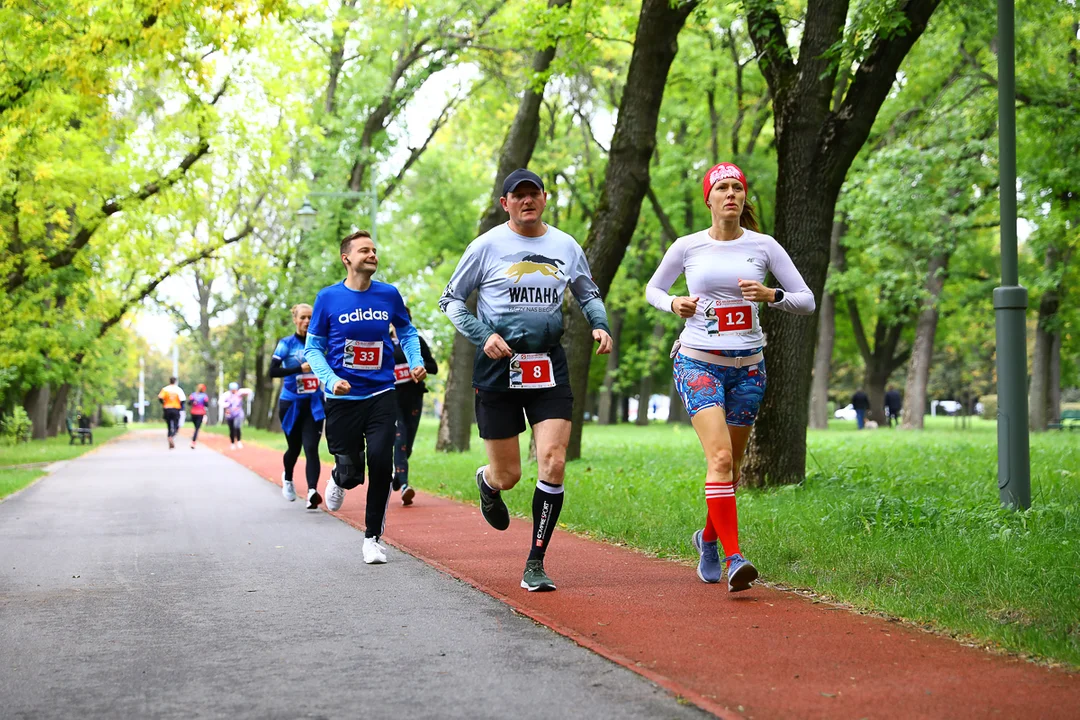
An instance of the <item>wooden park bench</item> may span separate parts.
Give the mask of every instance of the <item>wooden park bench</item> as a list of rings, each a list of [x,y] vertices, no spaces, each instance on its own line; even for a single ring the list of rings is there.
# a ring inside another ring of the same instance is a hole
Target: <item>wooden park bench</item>
[[[1053,422],[1048,424],[1048,429],[1080,429],[1080,410],[1067,409],[1062,411],[1061,416],[1058,422]]]
[[[70,418],[66,418],[65,421],[70,440],[69,445],[74,444],[76,439],[80,439],[80,444],[85,444],[87,439],[93,444],[93,438],[92,429],[88,427],[74,427]]]

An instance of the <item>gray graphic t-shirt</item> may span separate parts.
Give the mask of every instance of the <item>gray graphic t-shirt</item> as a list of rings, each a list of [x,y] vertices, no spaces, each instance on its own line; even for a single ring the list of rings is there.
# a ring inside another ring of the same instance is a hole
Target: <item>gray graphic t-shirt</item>
[[[569,377],[564,350],[559,343],[563,333],[562,307],[565,289],[569,287],[593,328],[609,332],[606,315],[599,291],[592,278],[584,253],[573,237],[549,225],[543,236],[533,238],[516,234],[504,223],[476,239],[467,247],[440,300],[440,309],[447,314],[457,329],[477,346],[473,380],[474,387],[486,390],[499,391],[510,390],[509,359],[491,360],[481,350],[491,334],[498,333],[516,353],[550,353],[555,385],[569,385]],[[478,290],[477,316],[473,316],[464,303],[473,290]]]

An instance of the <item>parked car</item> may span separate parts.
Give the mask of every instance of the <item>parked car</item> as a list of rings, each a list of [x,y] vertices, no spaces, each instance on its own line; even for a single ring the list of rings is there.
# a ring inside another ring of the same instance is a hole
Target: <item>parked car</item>
[[[834,417],[837,419],[849,420],[853,421],[856,420],[856,412],[851,403],[846,406],[838,409],[834,413]]]

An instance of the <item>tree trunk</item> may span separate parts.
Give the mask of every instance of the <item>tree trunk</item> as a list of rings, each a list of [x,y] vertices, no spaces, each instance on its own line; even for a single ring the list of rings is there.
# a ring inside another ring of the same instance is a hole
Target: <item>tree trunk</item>
[[[650,183],[649,163],[655,149],[657,121],[671,64],[678,50],[677,39],[689,13],[698,5],[697,0],[692,0],[673,6],[670,0],[643,0],[632,55],[620,104],[617,124],[610,148],[603,190],[591,224],[585,250],[593,277],[602,294],[606,295],[635,230],[642,202]],[[572,433],[567,453],[568,461],[581,457],[582,423],[592,345],[589,325],[583,314],[570,313],[567,331],[567,351],[574,402]]]
[[[477,235],[482,235],[505,221],[507,217],[500,204],[503,180],[515,169],[527,167],[535,148],[540,128],[540,111],[548,70],[556,52],[556,46],[553,41],[550,46],[537,49],[533,56],[532,75],[528,80],[513,122],[506,135],[500,153],[489,206],[480,220]],[[437,451],[465,451],[469,449],[472,423],[474,419],[474,404],[471,381],[476,348],[459,333],[455,333],[448,369],[447,381],[436,446]],[[549,0],[549,9],[569,5],[571,0]],[[476,297],[470,297],[469,312],[476,312]],[[536,81],[539,77],[544,80],[538,89]]]
[[[630,396],[624,394],[618,396],[619,403],[618,404],[618,413],[619,415],[618,422],[625,424],[629,422],[629,404]]]
[[[621,330],[625,311],[619,310],[612,313],[609,319],[613,343],[612,352],[607,356],[605,376],[600,393],[599,408],[599,424],[604,425],[613,424],[617,422],[616,408],[617,398],[613,388],[617,377],[619,363]]]
[[[871,38],[841,104],[832,107],[838,68],[832,48],[843,38],[849,2],[841,0],[808,4],[797,56],[788,45],[787,29],[775,3],[745,3],[748,30],[761,57],[759,64],[773,98],[774,126],[778,165],[776,196],[775,232],[816,297],[822,296],[827,270],[831,233],[837,197],[849,167],[869,135],[878,112],[893,85],[899,65],[924,30],[940,0],[909,0],[897,8],[906,28]],[[768,366],[769,381],[741,473],[742,481],[751,486],[799,483],[805,476],[807,414],[817,317],[795,316],[766,308],[762,323],[769,339]]]
[[[1062,335],[1060,331],[1054,333],[1054,340],[1051,347],[1048,404],[1048,417],[1054,422],[1060,422],[1061,418],[1061,357]]]
[[[50,386],[46,383],[28,391],[24,399],[24,407],[32,424],[32,439],[43,440],[47,438],[48,422],[48,413],[50,393]]]
[[[65,420],[67,413],[68,398],[71,387],[69,383],[63,383],[58,389],[51,401],[51,406],[48,417],[47,437],[55,437],[59,434],[66,431],[65,424]]]
[[[690,418],[681,397],[678,392],[673,378],[669,385],[669,413],[667,421],[670,424],[690,424]]]
[[[1034,349],[1029,388],[1029,429],[1036,432],[1045,431],[1049,422],[1050,390],[1052,370],[1051,358],[1056,332],[1055,324],[1060,301],[1057,289],[1051,286],[1043,293],[1039,306]],[[1054,246],[1050,246],[1047,250],[1045,264],[1048,271],[1052,273],[1058,262],[1059,254]]]
[[[819,324],[813,371],[810,412],[810,427],[816,429],[827,429],[829,416],[828,409],[828,393],[831,362],[835,341],[835,295],[830,292],[824,292],[819,310]],[[842,252],[839,244],[847,229],[846,223],[838,220],[833,223],[830,239],[830,268],[842,269]]]
[[[926,286],[928,297],[924,303],[917,320],[915,340],[907,374],[901,420],[901,427],[905,429],[923,429],[927,395],[928,380],[933,354],[934,340],[939,317],[938,302],[945,282],[949,256],[946,252],[931,256],[928,265]]]
[[[278,433],[281,432],[281,423],[279,415],[276,411],[273,411],[269,419],[267,430]],[[271,408],[276,409],[281,390],[281,386],[279,383],[278,387],[274,388],[272,393]]]

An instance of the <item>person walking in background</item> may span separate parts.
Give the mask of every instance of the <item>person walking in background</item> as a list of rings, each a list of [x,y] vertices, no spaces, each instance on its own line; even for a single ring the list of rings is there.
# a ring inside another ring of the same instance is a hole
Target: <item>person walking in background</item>
[[[319,381],[304,358],[304,349],[313,308],[305,302],[294,306],[291,311],[296,332],[278,342],[271,361],[269,372],[271,378],[283,377],[278,409],[281,426],[287,441],[287,449],[283,456],[282,493],[286,500],[295,502],[296,496],[293,480],[294,469],[302,448],[305,455],[305,477],[307,489],[307,509],[316,509],[323,500],[316,489],[321,469],[319,449],[325,415]]]
[[[241,429],[245,416],[244,401],[249,391],[241,390],[236,382],[231,382],[228,391],[222,396],[222,405],[226,422],[229,430],[231,449],[243,448],[241,437]]]
[[[190,416],[195,428],[191,441],[190,449],[195,449],[199,432],[206,415],[209,398],[206,392],[206,388],[205,384],[199,384],[195,393],[191,394],[188,399],[190,408]]]
[[[169,384],[162,388],[158,396],[163,408],[163,415],[167,425],[167,441],[170,449],[175,448],[174,438],[178,431],[181,413],[186,397],[183,389],[178,386],[176,377],[170,377]]]
[[[864,390],[860,387],[854,394],[852,398],[852,405],[856,415],[857,429],[864,429],[866,421],[866,414],[870,407],[870,402],[868,397]]]
[[[409,462],[423,409],[423,397],[427,390],[424,381],[414,382],[406,355],[398,339],[396,331],[392,325],[390,330],[394,345],[395,377],[395,393],[398,411],[397,416],[394,455],[395,468],[392,490],[401,492],[402,505],[411,505],[415,492],[409,483]],[[423,363],[428,375],[438,374],[438,366],[424,338],[418,335]],[[411,314],[406,306],[405,311],[411,322]]]
[[[895,425],[899,425],[902,408],[902,399],[900,393],[894,387],[890,387],[886,392],[884,398],[885,408],[888,419],[889,428]]]
[[[719,163],[705,174],[702,187],[704,200],[712,215],[712,227],[680,238],[671,245],[646,288],[646,300],[657,309],[685,318],[685,326],[672,351],[674,380],[705,454],[708,467],[703,487],[707,509],[704,529],[696,531],[690,540],[699,554],[698,577],[705,583],[719,583],[726,563],[729,593],[747,590],[758,576],[758,570],[741,554],[735,492],[742,460],[766,387],[765,337],[760,327],[758,303],[765,302],[773,309],[803,315],[814,313],[816,300],[786,251],[774,238],[759,232],[756,214],[747,197],[747,181],[741,169],[730,163]],[[689,296],[671,296],[669,290],[681,274],[685,275]],[[770,273],[783,287],[773,289],[762,284]]]

